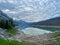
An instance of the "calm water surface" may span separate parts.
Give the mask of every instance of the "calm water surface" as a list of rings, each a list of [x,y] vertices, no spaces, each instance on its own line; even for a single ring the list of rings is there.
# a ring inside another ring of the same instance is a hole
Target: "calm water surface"
[[[24,28],[26,29],[20,30],[22,31],[26,34],[33,35],[38,35],[47,33],[51,33],[51,31],[46,31],[48,30],[41,29],[30,27],[28,28]]]

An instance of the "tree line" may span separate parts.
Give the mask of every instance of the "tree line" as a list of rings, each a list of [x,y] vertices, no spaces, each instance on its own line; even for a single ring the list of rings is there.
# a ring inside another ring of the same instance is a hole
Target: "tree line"
[[[14,24],[12,19],[8,20],[0,20],[0,28],[9,29],[13,28],[15,25],[16,24]]]

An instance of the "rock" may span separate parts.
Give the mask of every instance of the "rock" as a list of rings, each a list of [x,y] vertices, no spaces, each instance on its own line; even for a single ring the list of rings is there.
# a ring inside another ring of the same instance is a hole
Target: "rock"
[[[0,28],[0,38],[8,38],[8,34],[6,33],[4,29]]]

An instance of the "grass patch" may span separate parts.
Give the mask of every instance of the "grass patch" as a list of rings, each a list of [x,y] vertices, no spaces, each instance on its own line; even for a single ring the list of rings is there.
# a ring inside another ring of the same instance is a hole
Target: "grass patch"
[[[60,32],[55,32],[53,36],[54,37],[59,37],[60,36]]]
[[[60,45],[60,32],[55,32],[51,38],[55,38],[55,39],[58,43],[58,45]]]
[[[60,42],[60,38],[56,38],[57,41]]]
[[[17,31],[13,29],[7,29],[6,32],[7,32],[9,36],[13,36],[14,35],[18,32]]]
[[[10,40],[6,39],[7,40],[3,39],[0,38],[0,45],[34,45],[32,43],[24,42],[19,42],[14,40]]]
[[[60,38],[59,38],[54,39],[58,42],[58,45],[60,45]]]

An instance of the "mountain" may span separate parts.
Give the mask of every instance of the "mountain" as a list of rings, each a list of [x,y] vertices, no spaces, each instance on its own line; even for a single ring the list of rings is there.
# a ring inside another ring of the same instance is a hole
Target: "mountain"
[[[39,25],[51,26],[60,26],[60,17],[56,17],[54,18],[43,21],[36,22],[31,24],[32,25],[36,25],[34,26]]]
[[[11,27],[13,23],[13,19],[8,16],[6,15],[8,14],[3,13],[0,9],[0,28],[8,28],[9,27],[10,28]]]
[[[21,20],[17,20],[13,21],[21,28],[19,29],[24,29],[28,27],[33,27],[43,29],[50,30],[54,30],[52,31],[57,30],[57,27],[60,31],[60,17],[56,17],[54,18],[42,21],[36,22],[26,22]],[[48,28],[47,29],[47,27],[48,27]]]
[[[60,29],[60,17],[56,17],[54,18],[42,21],[36,22],[29,24],[30,26],[35,28],[47,30],[52,31],[59,31]]]

